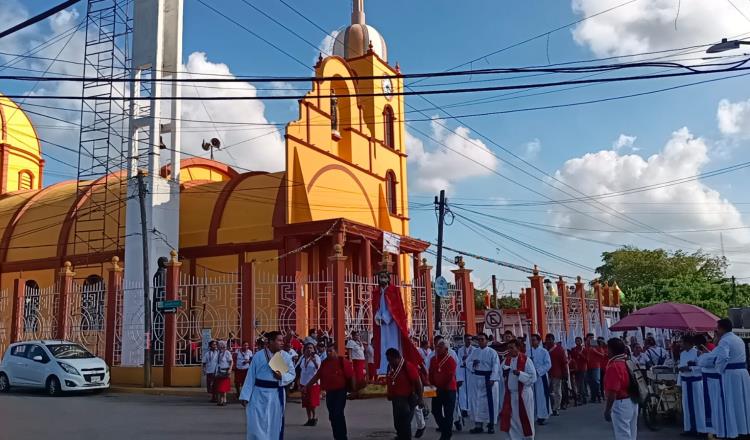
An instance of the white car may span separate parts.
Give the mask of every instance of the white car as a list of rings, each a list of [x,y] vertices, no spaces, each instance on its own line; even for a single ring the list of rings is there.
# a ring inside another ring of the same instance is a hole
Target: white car
[[[0,361],[0,393],[7,392],[13,387],[30,388],[44,388],[48,395],[55,396],[67,391],[102,390],[109,387],[110,377],[109,368],[104,360],[95,356],[82,346],[73,342],[57,340],[44,340],[14,343],[10,345]]]

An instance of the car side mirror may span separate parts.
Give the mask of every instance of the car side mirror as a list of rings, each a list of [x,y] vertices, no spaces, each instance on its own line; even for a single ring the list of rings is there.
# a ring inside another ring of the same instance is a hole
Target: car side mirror
[[[32,358],[33,361],[37,362],[41,362],[43,361],[43,357],[41,355],[37,355]]]

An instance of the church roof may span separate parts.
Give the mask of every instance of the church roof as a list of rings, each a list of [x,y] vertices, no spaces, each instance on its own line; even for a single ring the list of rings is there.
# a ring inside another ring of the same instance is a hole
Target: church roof
[[[0,143],[13,145],[14,147],[22,149],[36,157],[41,157],[40,143],[35,130],[30,120],[24,111],[12,100],[0,94]]]
[[[183,177],[180,204],[180,249],[234,243],[273,240],[273,226],[283,225],[284,220],[285,177],[283,172],[274,173],[252,172],[240,174],[224,164],[206,159],[187,159],[182,162],[181,173]],[[92,200],[99,200],[106,191],[121,194],[119,208],[115,199],[107,209],[111,228],[117,228],[117,215],[123,237],[125,220],[125,172],[117,172],[83,186],[81,193],[77,194],[75,181],[60,182],[42,189],[8,194],[0,198],[0,260],[2,264],[35,260],[47,265],[52,261],[60,261],[92,252],[85,244],[75,245],[74,218],[93,212]],[[115,250],[113,246],[101,252]]]

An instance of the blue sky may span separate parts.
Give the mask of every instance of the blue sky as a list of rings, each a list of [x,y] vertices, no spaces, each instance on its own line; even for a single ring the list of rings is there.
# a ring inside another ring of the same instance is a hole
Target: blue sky
[[[741,77],[640,97],[561,109],[533,111],[441,122],[453,130],[469,125],[472,130],[434,132],[429,122],[413,122],[413,128],[433,133],[444,141],[491,159],[495,171],[556,200],[570,197],[552,188],[561,184],[517,161],[478,134],[478,132],[532,163],[538,168],[589,195],[654,184],[749,161],[750,114],[748,78]],[[536,247],[593,268],[599,264],[601,251],[612,250],[613,246],[573,239],[461,211],[464,207],[492,215],[540,224],[546,229],[610,243],[657,247],[705,248],[718,253],[722,234],[733,274],[750,277],[750,257],[743,250],[750,244],[746,169],[674,187],[603,200],[607,207],[591,203],[522,207],[500,205],[514,201],[537,201],[543,198],[469,163],[445,169],[419,160],[440,159],[442,146],[422,137],[423,155],[410,159],[411,203],[429,202],[436,192],[421,180],[431,171],[443,172],[455,210]],[[626,2],[622,0],[475,1],[458,3],[445,0],[365,1],[367,23],[379,29],[388,43],[389,61],[408,73],[444,70]],[[690,46],[750,32],[750,2],[735,2],[740,12],[727,1],[683,0],[678,16],[674,0],[636,0],[593,18],[473,63],[471,67],[543,65]],[[303,66],[219,16],[196,0],[185,0],[184,61],[194,52],[205,52],[205,59],[194,59],[195,64],[212,69],[223,63],[235,75],[309,75]],[[298,33],[307,43],[239,1],[209,1],[212,6],[311,66],[324,33],[276,1],[247,0]],[[623,84],[610,83],[561,92],[451,109],[454,115],[559,104],[643,92],[709,78],[693,77]],[[552,272],[591,278],[594,274],[485,232],[507,250],[496,251],[497,246],[457,222],[446,228],[446,243],[455,247],[526,266],[529,260]],[[323,29],[333,31],[349,23],[351,3],[345,0],[286,1]],[[0,51],[18,52],[84,15],[79,5],[79,16],[38,25],[13,41],[0,43]],[[466,264],[475,270],[477,286],[484,287],[493,273],[503,280],[504,291],[517,291],[524,274],[468,259]],[[264,121],[285,122],[295,118],[296,108],[288,102],[268,102],[243,110]],[[46,8],[47,2],[0,1],[0,17],[13,21]],[[436,231],[434,214],[428,210],[412,210],[412,235],[434,241]],[[236,155],[254,169],[254,149],[264,147],[260,139]],[[441,106],[489,95],[485,94],[429,98]],[[30,84],[1,85],[3,93],[27,92]],[[699,50],[681,56],[694,64],[703,62]],[[48,160],[49,170],[63,175],[72,171]],[[431,107],[418,97],[407,97],[408,103],[417,108]],[[542,179],[543,183],[513,169],[508,160]],[[650,232],[645,234],[592,232],[601,229]],[[704,230],[663,234],[653,231],[679,231]],[[469,207],[458,203],[493,205]],[[613,146],[619,138],[623,141],[616,151]],[[514,81],[540,81],[545,77]],[[726,101],[718,118],[720,101]],[[443,115],[434,108],[429,115]],[[51,128],[49,136],[61,136]]]

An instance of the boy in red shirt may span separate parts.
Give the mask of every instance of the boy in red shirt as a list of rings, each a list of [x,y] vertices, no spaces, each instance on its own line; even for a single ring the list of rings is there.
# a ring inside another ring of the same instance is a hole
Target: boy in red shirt
[[[577,405],[583,404],[587,401],[586,396],[585,381],[587,369],[587,363],[585,353],[585,349],[583,345],[583,339],[580,337],[575,337],[575,347],[571,351],[571,358],[572,362],[575,366],[574,382],[577,402],[576,400]]]
[[[627,357],[625,343],[620,338],[611,338],[607,343],[608,354],[610,358],[606,365],[606,369],[604,377],[604,391],[606,402],[604,419],[612,423],[615,440],[629,440],[637,438],[638,405],[631,399],[629,393],[630,377],[626,361]]]
[[[326,357],[322,362],[318,370],[305,387],[315,383],[320,379],[320,386],[322,390],[326,391],[326,404],[333,433],[334,440],[347,440],[347,429],[344,411],[347,398],[347,386],[354,377],[352,363],[348,360],[338,356],[335,346],[332,344],[327,347]]]
[[[602,367],[607,358],[606,352],[598,347],[597,341],[592,333],[586,334],[586,346],[584,350],[587,365],[586,380],[589,392],[589,397],[591,402],[601,402],[601,385]]]
[[[399,351],[390,347],[385,353],[388,364],[387,377],[387,395],[392,404],[394,428],[397,434],[396,438],[400,440],[411,440],[411,422],[417,405],[424,406],[423,395],[423,385],[416,365],[405,360]]]
[[[456,380],[456,372],[457,364],[454,358],[450,355],[446,342],[442,339],[435,345],[436,355],[431,360],[429,364],[429,382],[436,387],[436,396],[432,400],[432,411],[439,429],[441,433],[440,440],[446,440],[451,438],[452,434],[453,415],[455,410],[457,385]]]

